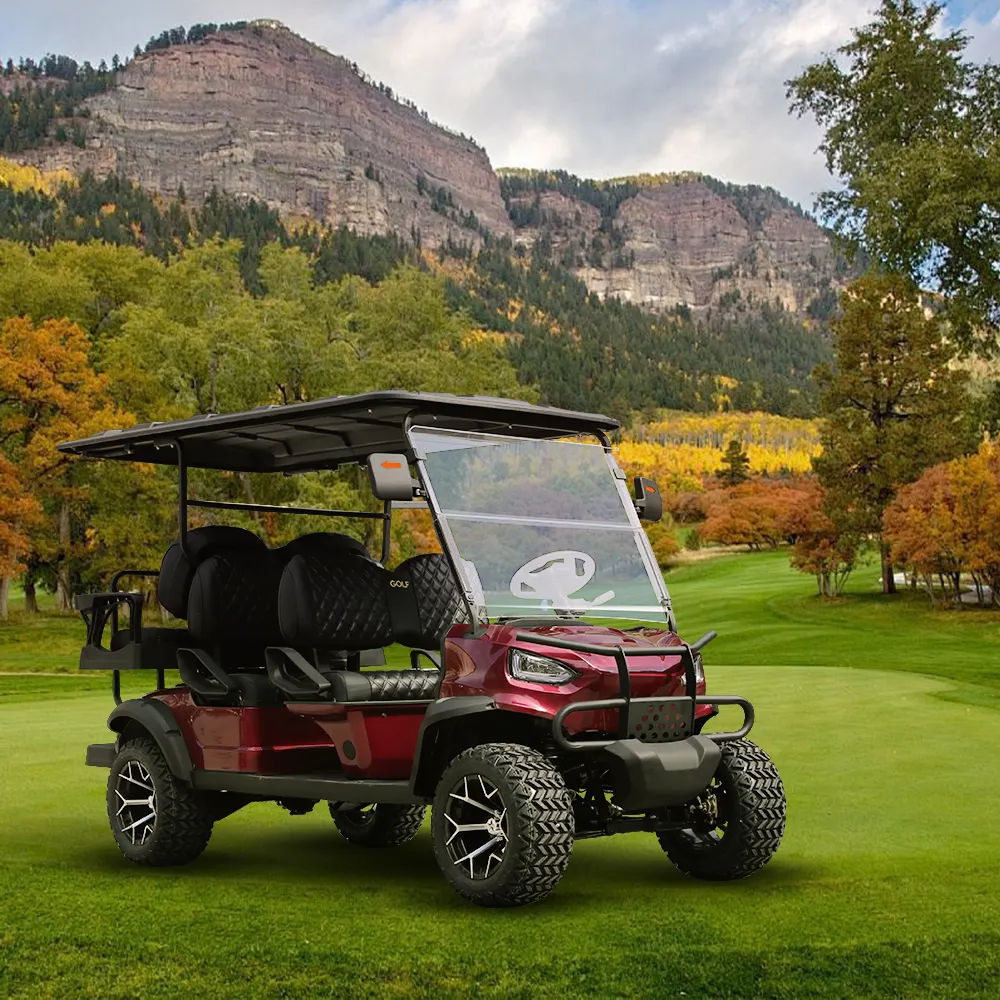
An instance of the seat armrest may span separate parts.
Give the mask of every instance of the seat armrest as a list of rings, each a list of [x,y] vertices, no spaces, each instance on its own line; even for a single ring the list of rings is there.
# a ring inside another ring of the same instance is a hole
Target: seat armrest
[[[209,698],[231,695],[237,691],[237,686],[232,677],[218,665],[208,653],[201,649],[189,648],[179,648],[176,655],[181,681],[197,694]]]
[[[426,650],[420,649],[412,649],[410,652],[410,662],[412,670],[426,669],[420,667],[419,662],[420,656],[429,660],[435,670],[440,670],[441,666],[440,662],[433,654]]]
[[[308,698],[326,694],[331,688],[331,682],[295,649],[290,647],[268,647],[265,651],[265,661],[268,675],[273,685],[286,694],[295,698]]]

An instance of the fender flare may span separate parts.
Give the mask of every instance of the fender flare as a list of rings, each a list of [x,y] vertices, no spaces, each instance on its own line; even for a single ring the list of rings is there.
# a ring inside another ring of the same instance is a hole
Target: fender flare
[[[440,699],[429,706],[422,722],[418,733],[410,779],[410,787],[414,794],[426,796],[433,795],[433,788],[429,792],[422,787],[428,782],[427,774],[430,769],[435,732],[444,725],[459,719],[499,710],[493,698],[489,696],[455,696]]]
[[[190,785],[194,768],[179,724],[170,711],[162,702],[155,700],[132,699],[123,702],[113,710],[108,720],[108,728],[120,735],[130,722],[135,722],[146,730],[162,752],[171,773]]]

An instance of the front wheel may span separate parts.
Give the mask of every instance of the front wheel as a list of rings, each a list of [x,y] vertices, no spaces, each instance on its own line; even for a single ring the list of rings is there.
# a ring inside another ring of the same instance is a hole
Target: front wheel
[[[330,803],[330,812],[337,829],[346,840],[355,845],[379,848],[401,846],[414,838],[422,825],[425,813],[425,806],[413,806],[378,804],[362,805],[351,808],[336,808]]]
[[[564,874],[570,860],[574,836],[574,818],[571,795],[559,773],[542,754],[524,745],[501,743],[476,746],[455,757],[440,779],[433,806],[432,831],[436,858],[447,880],[462,897],[481,906],[510,907],[536,902],[550,893]]]
[[[208,801],[172,774],[158,745],[149,738],[140,738],[124,743],[112,764],[107,791],[107,809],[113,835],[122,855],[135,864],[149,866],[173,866],[186,864],[197,858],[207,846],[213,828],[214,814]]]
[[[785,827],[786,803],[783,786],[777,770],[766,753],[749,740],[743,739],[723,744],[721,761],[709,788],[689,806],[693,826],[688,829],[658,833],[660,845],[679,870],[695,878],[713,881],[728,881],[746,877],[763,867],[777,851]]]

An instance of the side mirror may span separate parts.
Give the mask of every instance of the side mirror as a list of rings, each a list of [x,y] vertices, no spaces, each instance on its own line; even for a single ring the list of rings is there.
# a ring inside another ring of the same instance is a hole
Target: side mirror
[[[637,476],[634,480],[635,504],[636,512],[641,520],[656,522],[661,520],[663,511],[662,499],[655,481]]]
[[[378,499],[384,501],[411,501],[414,496],[414,490],[417,484],[410,475],[407,459],[404,455],[377,453],[368,456],[368,469],[372,493]]]

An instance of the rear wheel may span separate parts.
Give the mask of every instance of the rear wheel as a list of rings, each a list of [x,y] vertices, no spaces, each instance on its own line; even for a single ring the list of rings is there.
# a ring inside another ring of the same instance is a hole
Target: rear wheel
[[[736,880],[750,875],[765,865],[778,849],[785,825],[786,804],[783,786],[777,770],[765,752],[748,740],[742,739],[723,744],[721,761],[709,788],[689,806],[692,822],[691,828],[677,831],[667,831],[657,834],[661,846],[678,869],[695,878],[714,881]]]
[[[439,866],[452,887],[467,900],[483,906],[508,907],[536,902],[549,894],[563,876],[571,856],[574,834],[572,799],[560,774],[542,754],[523,745],[499,743],[477,746],[457,756],[446,769],[438,785],[431,817],[435,852]]]
[[[209,802],[171,773],[158,746],[150,738],[138,738],[125,743],[118,752],[110,772],[107,794],[107,809],[112,832],[119,848],[128,860],[138,865],[155,866],[175,866],[191,862],[203,852],[211,836],[214,815]]]
[[[352,844],[368,847],[388,847],[401,846],[414,838],[422,825],[426,810],[424,806],[412,806],[377,804],[360,805],[352,808],[336,808],[330,803],[331,816],[341,835]]]

